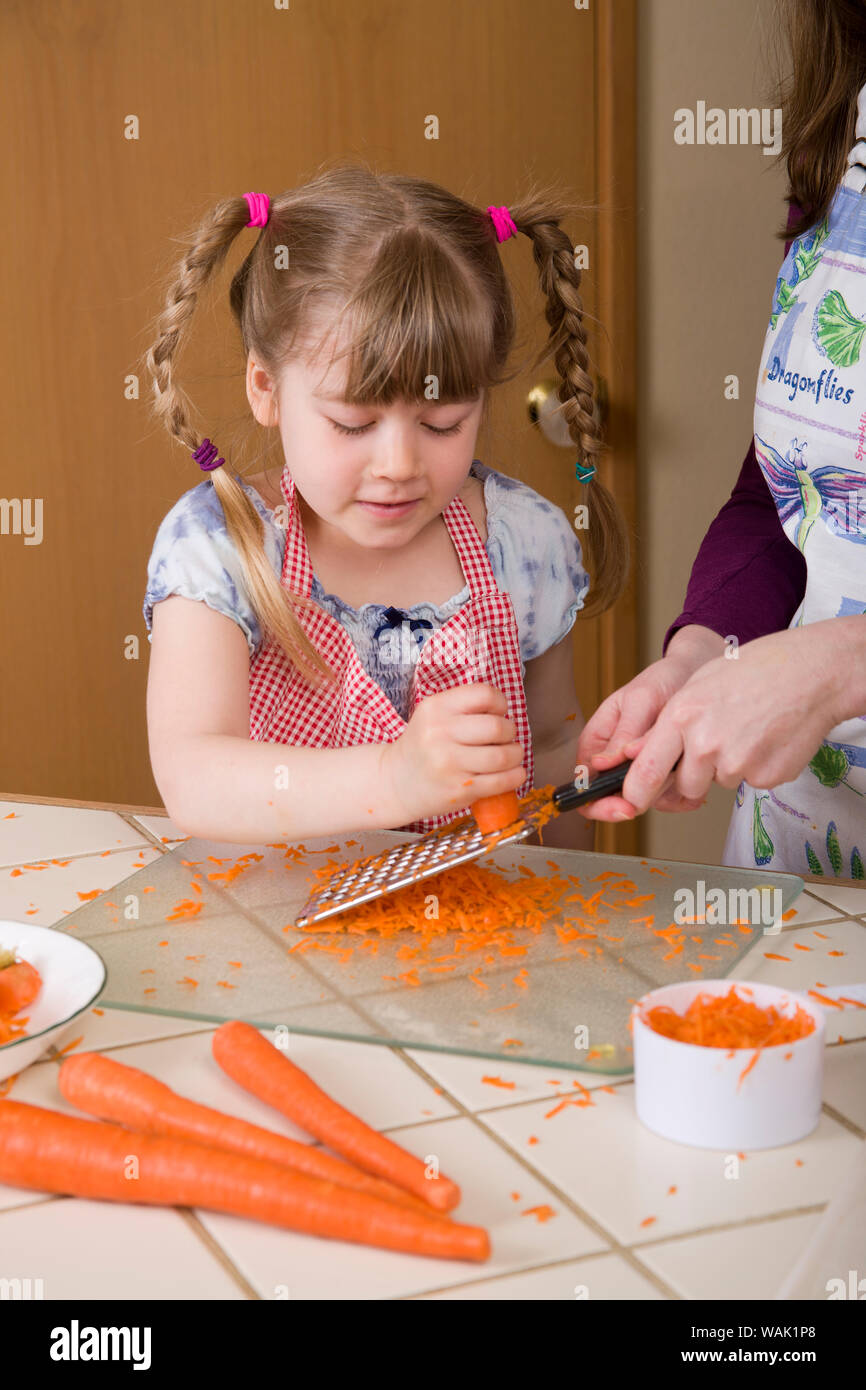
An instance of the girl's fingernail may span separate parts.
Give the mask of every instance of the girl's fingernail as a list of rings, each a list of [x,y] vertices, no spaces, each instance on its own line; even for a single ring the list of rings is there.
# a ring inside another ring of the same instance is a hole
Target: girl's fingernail
[[[612,813],[613,819],[618,821],[628,819],[627,815],[623,810],[618,810]]]

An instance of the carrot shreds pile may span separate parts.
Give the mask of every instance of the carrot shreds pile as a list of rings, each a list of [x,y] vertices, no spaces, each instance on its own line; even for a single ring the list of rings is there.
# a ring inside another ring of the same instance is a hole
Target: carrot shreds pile
[[[513,948],[517,943],[504,940],[493,942],[505,922],[509,928],[526,929],[539,933],[558,910],[562,896],[568,886],[563,878],[552,875],[539,876],[531,874],[512,881],[500,870],[483,868],[473,861],[452,868],[442,875],[412,884],[309,927],[309,931],[350,933],[377,932],[382,938],[409,931],[428,942],[452,930],[485,936],[487,945],[498,944]],[[312,874],[317,887],[346,866],[340,864],[322,866]],[[438,917],[430,917],[430,893],[438,896]]]
[[[739,995],[734,985],[725,995],[698,994],[681,1016],[668,1006],[660,1005],[645,1011],[642,1021],[655,1031],[671,1039],[703,1046],[742,1049],[760,1048],[795,1041],[815,1031],[815,1020],[798,1003],[792,1016],[782,1014],[772,1005],[761,1007]]]

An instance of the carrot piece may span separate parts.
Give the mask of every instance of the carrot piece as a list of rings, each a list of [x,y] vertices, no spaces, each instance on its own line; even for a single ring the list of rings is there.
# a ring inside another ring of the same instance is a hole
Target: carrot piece
[[[0,1182],[35,1190],[112,1201],[201,1208],[222,1211],[309,1234],[431,1256],[483,1261],[489,1257],[489,1237],[483,1228],[463,1225],[286,1169],[270,1161],[210,1148],[183,1140],[132,1134],[121,1126],[69,1116],[23,1102],[5,1100],[0,1108]],[[131,1159],[137,1160],[137,1176],[130,1176]]]
[[[471,806],[471,810],[480,830],[484,834],[503,829],[520,819],[519,800],[515,791],[479,799]]]
[[[41,976],[34,966],[23,960],[16,960],[13,952],[4,950],[0,954],[0,1013],[14,1014],[26,1007],[36,998],[42,983]]]
[[[440,1211],[452,1210],[460,1200],[460,1188],[441,1174],[434,1178],[427,1178],[425,1163],[370,1127],[327,1095],[317,1084],[251,1025],[240,1020],[222,1023],[213,1035],[212,1050],[218,1065],[241,1086],[277,1109],[312,1135],[360,1167],[409,1191]]]
[[[60,1066],[58,1081],[60,1092],[71,1104],[96,1118],[122,1124],[140,1133],[189,1141],[276,1163],[317,1178],[429,1212],[429,1208],[417,1198],[390,1183],[367,1174],[354,1165],[311,1146],[191,1100],[173,1091],[169,1086],[149,1074],[98,1053],[85,1053],[67,1058]]]

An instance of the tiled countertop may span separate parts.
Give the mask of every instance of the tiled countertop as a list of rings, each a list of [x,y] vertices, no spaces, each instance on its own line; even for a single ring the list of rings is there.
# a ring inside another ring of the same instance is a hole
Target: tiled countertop
[[[434,1150],[464,1192],[457,1219],[488,1227],[494,1252],[485,1267],[398,1254],[304,1236],[215,1213],[91,1202],[0,1186],[0,1277],[42,1277],[46,1299],[324,1298],[559,1299],[771,1298],[808,1240],[866,1134],[866,1011],[848,1008],[828,1018],[823,1116],[816,1132],[794,1146],[747,1154],[733,1177],[722,1153],[688,1148],[659,1138],[637,1123],[630,1079],[296,1035],[292,1058],[340,1101],[419,1156]],[[0,797],[0,918],[57,926],[96,888],[105,891],[182,840],[168,819],[121,809],[93,809]],[[308,1138],[263,1104],[239,1092],[210,1062],[211,1026],[179,1018],[97,1008],[71,1026],[69,1037],[85,1035],[76,1050],[104,1050],[163,1079],[177,1091],[300,1139]],[[798,988],[866,981],[866,888],[810,881],[779,936],[760,938],[731,975]],[[15,1098],[71,1112],[56,1088],[57,1052],[17,1077],[10,1092]],[[578,1076],[592,1094],[594,1105],[547,1114]],[[505,1086],[482,1081],[492,1070]]]

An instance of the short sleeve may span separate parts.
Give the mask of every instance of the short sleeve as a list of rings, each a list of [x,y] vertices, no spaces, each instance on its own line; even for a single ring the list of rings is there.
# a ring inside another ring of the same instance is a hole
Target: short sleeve
[[[147,630],[148,642],[152,640],[153,605],[173,594],[203,602],[237,623],[244,633],[252,657],[261,644],[261,630],[246,587],[238,554],[228,536],[222,505],[211,480],[205,480],[179,498],[159,526],[148,564],[146,591],[142,610]],[[256,490],[235,475],[263,519],[266,554],[278,577],[282,570],[285,536]]]
[[[583,564],[581,544],[567,514],[528,485],[475,461],[473,470],[484,482],[488,537],[487,549],[497,583],[510,594],[518,624],[521,658],[524,663],[538,657],[568,635],[584,602],[591,582]]]

